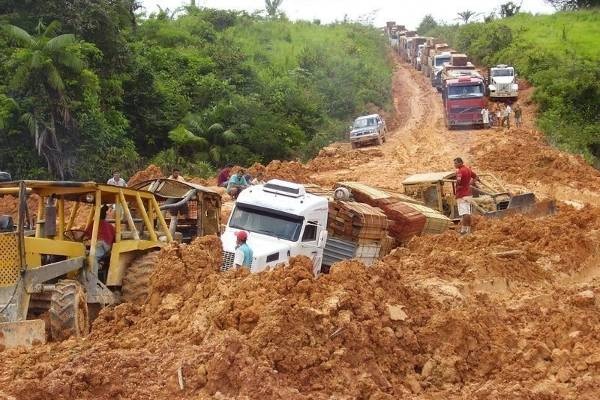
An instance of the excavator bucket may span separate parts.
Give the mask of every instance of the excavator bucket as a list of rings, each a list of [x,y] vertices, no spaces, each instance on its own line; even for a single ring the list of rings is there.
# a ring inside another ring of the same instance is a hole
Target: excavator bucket
[[[511,197],[508,207],[510,209],[518,209],[523,212],[529,209],[535,205],[536,199],[534,193],[524,193],[526,194],[515,195]]]
[[[39,319],[34,320],[28,320],[16,322],[10,322],[0,323],[0,350],[22,346],[23,347],[30,347],[37,344],[44,344],[46,340],[45,324],[43,320]]]
[[[488,217],[498,218],[519,213],[520,214],[525,214],[533,216],[542,216],[554,214],[556,210],[555,203],[553,200],[545,200],[537,203],[534,193],[524,193],[524,194],[512,196],[508,206],[506,209],[496,211],[484,214]]]

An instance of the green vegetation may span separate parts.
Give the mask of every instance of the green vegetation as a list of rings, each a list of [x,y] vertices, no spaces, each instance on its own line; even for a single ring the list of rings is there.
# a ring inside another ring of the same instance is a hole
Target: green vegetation
[[[187,173],[206,176],[225,163],[249,164],[255,161],[268,162],[273,159],[309,158],[330,141],[342,139],[349,122],[355,115],[379,109],[390,109],[392,62],[387,56],[385,43],[376,29],[353,23],[322,25],[318,23],[290,22],[275,9],[268,17],[193,7],[175,13],[165,9],[142,20],[136,13],[137,5],[135,0],[76,0],[66,9],[62,0],[50,0],[43,2],[5,0],[0,3],[0,74],[9,78],[0,81],[0,169],[9,171],[17,178],[105,179],[113,168],[128,173],[152,160],[166,169],[177,165]]]
[[[427,35],[443,37],[459,50],[467,53],[478,64],[487,66],[499,63],[514,64],[520,74],[536,87],[534,99],[539,105],[540,113],[538,124],[554,144],[569,151],[581,154],[591,162],[600,167],[600,60],[600,48],[598,40],[600,36],[600,9],[557,13],[552,15],[542,15],[518,14],[512,17],[483,23],[473,23],[465,25],[443,25],[429,31]]]

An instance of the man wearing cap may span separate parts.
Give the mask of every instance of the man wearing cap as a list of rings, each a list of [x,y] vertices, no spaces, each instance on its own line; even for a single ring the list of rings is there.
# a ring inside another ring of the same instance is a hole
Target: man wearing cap
[[[253,256],[253,252],[247,243],[248,233],[245,231],[239,231],[235,233],[237,240],[237,244],[234,257],[234,268],[239,268],[244,267],[250,269],[252,264]]]

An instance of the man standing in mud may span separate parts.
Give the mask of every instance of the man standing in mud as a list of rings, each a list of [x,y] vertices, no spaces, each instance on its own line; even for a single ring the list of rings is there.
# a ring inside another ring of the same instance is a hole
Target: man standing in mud
[[[478,176],[468,167],[463,162],[462,158],[458,157],[454,159],[454,165],[457,170],[456,173],[456,191],[455,195],[457,200],[458,213],[461,218],[461,228],[460,232],[462,235],[471,233],[471,207],[472,191],[471,186],[479,180]]]
[[[236,241],[237,243],[234,258],[234,268],[238,269],[243,267],[251,269],[253,258],[253,252],[247,243],[248,235],[247,231],[238,231],[235,235],[237,240]]]

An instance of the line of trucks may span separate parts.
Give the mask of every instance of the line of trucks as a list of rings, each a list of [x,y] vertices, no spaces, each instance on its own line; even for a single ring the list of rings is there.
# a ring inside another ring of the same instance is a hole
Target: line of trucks
[[[500,64],[489,68],[485,75],[468,60],[468,56],[455,50],[441,39],[437,38],[420,36],[414,31],[410,31],[392,21],[386,23],[385,32],[392,47],[403,61],[408,63],[428,77],[432,85],[441,93],[443,101],[446,126],[450,129],[457,127],[472,126],[483,127],[482,109],[486,107],[488,99],[492,101],[511,102],[518,98],[518,88],[517,77],[514,67],[504,64]]]

